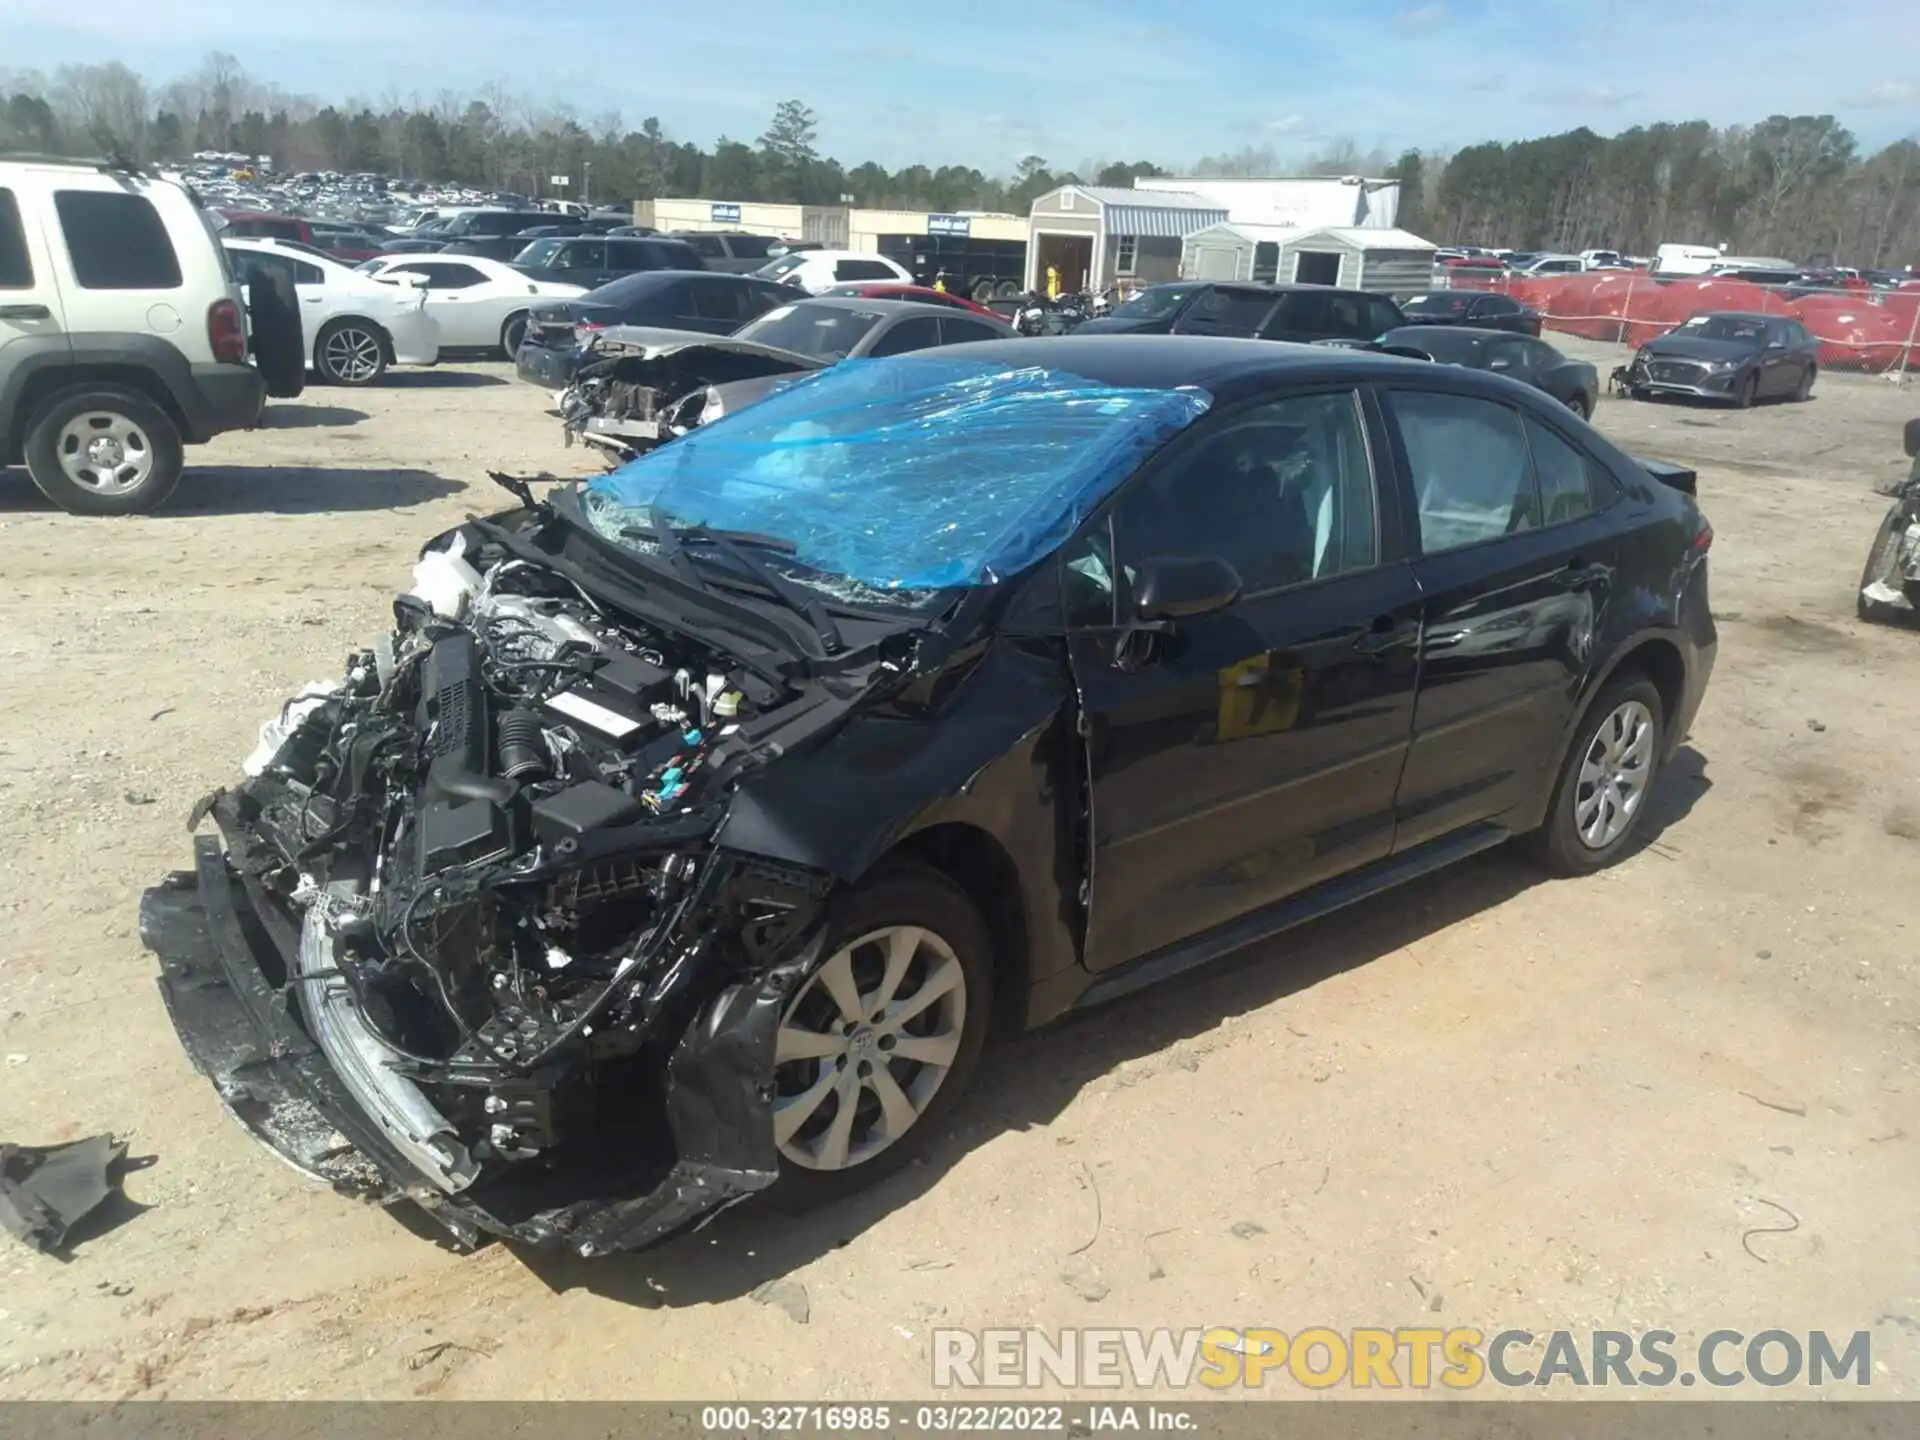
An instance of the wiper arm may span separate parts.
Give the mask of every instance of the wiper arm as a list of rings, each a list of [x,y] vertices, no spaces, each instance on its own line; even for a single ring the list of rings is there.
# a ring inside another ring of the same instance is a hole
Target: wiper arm
[[[748,543],[728,532],[713,530],[700,526],[687,526],[677,539],[703,541],[722,551],[762,582],[772,594],[790,609],[803,616],[813,627],[824,652],[829,655],[837,653],[845,646],[838,626],[817,599],[781,576],[748,547]],[[797,547],[775,541],[772,546],[758,547],[779,549],[791,555]]]

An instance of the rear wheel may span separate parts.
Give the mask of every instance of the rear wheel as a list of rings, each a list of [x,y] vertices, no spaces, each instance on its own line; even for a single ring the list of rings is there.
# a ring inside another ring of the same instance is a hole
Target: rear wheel
[[[897,1169],[939,1135],[975,1070],[992,1007],[991,943],[976,907],[946,877],[917,863],[891,866],[852,892],[832,922],[822,964],[798,987],[781,1020],[776,1043],[773,1122],[782,1175],[772,1194],[788,1208],[806,1208],[865,1188]]]
[[[169,416],[146,398],[128,390],[77,390],[53,398],[29,421],[23,453],[30,477],[45,496],[71,514],[100,515],[147,513],[164,503],[178,485],[184,465],[180,433]]]
[[[377,382],[387,370],[385,337],[371,323],[355,319],[333,321],[320,332],[315,345],[315,366],[319,374],[332,383],[350,386],[363,386]]]
[[[1585,713],[1562,765],[1544,824],[1527,839],[1534,857],[1556,874],[1577,875],[1599,870],[1619,859],[1642,820],[1646,800],[1657,777],[1662,749],[1664,707],[1658,690],[1647,677],[1637,672],[1612,680]]]
[[[1906,524],[1906,506],[1894,505],[1883,520],[1872,544],[1856,595],[1856,615],[1862,621],[1874,621],[1886,618],[1898,609],[1890,604],[1869,599],[1865,593],[1868,586],[1878,581],[1887,580],[1895,552]]]
[[[1002,280],[994,288],[994,297],[1002,299],[1010,299],[1019,296],[1022,292],[1021,286],[1016,282],[1009,280]]]
[[[1582,392],[1577,392],[1566,401],[1568,408],[1583,420],[1590,420],[1594,406],[1593,399]]]
[[[514,360],[525,338],[528,321],[527,315],[523,312],[509,316],[503,325],[500,338],[500,345],[509,361]]]

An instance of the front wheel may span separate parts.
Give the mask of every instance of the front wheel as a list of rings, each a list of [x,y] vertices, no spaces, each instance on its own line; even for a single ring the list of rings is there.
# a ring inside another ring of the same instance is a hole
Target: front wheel
[[[1544,824],[1528,840],[1535,858],[1554,873],[1571,876],[1589,873],[1610,865],[1621,856],[1642,820],[1646,801],[1657,776],[1662,750],[1664,707],[1658,690],[1646,676],[1635,673],[1611,681],[1589,708],[1564,759]]]
[[[325,327],[317,338],[315,348],[315,368],[323,378],[333,383],[349,386],[364,386],[377,382],[384,374],[388,365],[384,336],[370,323],[357,320],[338,320]]]
[[[1733,397],[1734,407],[1742,410],[1750,408],[1756,399],[1758,388],[1758,374],[1750,373],[1736,385]]]
[[[1792,398],[1796,403],[1804,403],[1811,398],[1817,374],[1817,367],[1810,364],[1803,371],[1799,382]]]
[[[1576,392],[1566,402],[1568,408],[1582,420],[1590,420],[1594,407],[1593,400],[1583,393]]]
[[[778,1026],[775,1058],[773,1124],[782,1175],[771,1194],[788,1209],[803,1209],[864,1189],[906,1163],[940,1132],[975,1070],[992,1008],[991,940],[975,905],[944,876],[917,863],[891,866],[850,893],[832,922],[822,962],[797,989]]]
[[[165,502],[180,481],[184,460],[181,434],[171,418],[150,400],[127,390],[77,390],[55,397],[31,419],[25,436],[24,457],[30,477],[43,494],[69,513],[91,515],[149,513]]]
[[[1898,608],[1889,604],[1869,599],[1865,592],[1874,582],[1888,580],[1896,548],[1909,521],[1905,504],[1896,504],[1889,511],[1875,536],[1856,594],[1856,615],[1863,621],[1875,621],[1886,617]]]

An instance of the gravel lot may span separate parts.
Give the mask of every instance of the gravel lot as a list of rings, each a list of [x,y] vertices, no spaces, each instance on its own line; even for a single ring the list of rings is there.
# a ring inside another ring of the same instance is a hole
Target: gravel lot
[[[12,1397],[853,1397],[928,1393],[931,1325],[1474,1325],[1479,1327],[1872,1331],[1875,1396],[1920,1395],[1920,1074],[1920,930],[1906,917],[1920,863],[1920,785],[1912,761],[1920,633],[1857,623],[1852,593],[1920,392],[1868,378],[1823,377],[1815,402],[1730,413],[1603,399],[1597,423],[1641,452],[1697,462],[1711,522],[1721,659],[1698,726],[1658,793],[1657,839],[1613,872],[1552,883],[1498,852],[1158,993],[993,1049],[953,1143],[871,1196],[795,1223],[742,1212],[659,1252],[577,1264],[493,1248],[462,1258],[285,1170],[229,1121],[174,1039],[135,929],[139,891],[190,854],[182,819],[194,799],[234,773],[266,712],[377,632],[423,538],[504,500],[484,470],[592,469],[503,365],[406,372],[370,393],[319,389],[270,411],[270,427],[201,449],[168,514],[114,522],[61,516],[15,471],[0,477],[5,677],[0,695],[0,1137],[43,1144],[111,1128],[156,1161],[125,1183],[135,1214],[59,1265],[0,1237],[0,1395]],[[1622,352],[1573,340],[1605,367]]]

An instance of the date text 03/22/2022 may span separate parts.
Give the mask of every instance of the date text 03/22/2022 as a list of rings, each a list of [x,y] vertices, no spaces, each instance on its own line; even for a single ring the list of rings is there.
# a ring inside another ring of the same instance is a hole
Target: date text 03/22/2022
[[[1152,1403],[1022,1404],[967,1403],[902,1405],[818,1404],[790,1405],[713,1405],[701,1409],[701,1428],[712,1435],[905,1433],[932,1434],[1004,1433],[1009,1434],[1057,1433],[1068,1434],[1138,1431],[1186,1433],[1197,1429],[1193,1415],[1182,1407]]]

